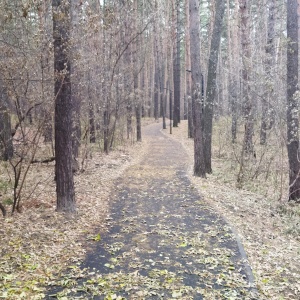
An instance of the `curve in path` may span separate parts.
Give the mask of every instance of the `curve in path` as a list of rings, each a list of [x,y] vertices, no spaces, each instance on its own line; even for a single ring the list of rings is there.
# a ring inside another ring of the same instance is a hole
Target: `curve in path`
[[[82,267],[85,272],[84,278],[77,279],[61,293],[69,294],[68,299],[257,299],[252,290],[244,258],[240,253],[238,244],[234,235],[228,224],[205,203],[191,184],[187,176],[188,161],[184,150],[180,144],[160,132],[161,124],[154,124],[146,127],[144,133],[149,141],[149,148],[141,162],[128,168],[121,178],[116,181],[111,215],[109,233],[103,237],[97,248],[88,255]]]

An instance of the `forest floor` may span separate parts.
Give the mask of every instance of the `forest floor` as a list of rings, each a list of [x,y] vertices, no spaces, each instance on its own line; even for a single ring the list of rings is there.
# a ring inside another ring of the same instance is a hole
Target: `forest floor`
[[[299,284],[300,244],[298,238],[288,233],[285,227],[286,215],[279,211],[262,196],[245,190],[236,189],[233,182],[226,179],[221,160],[214,160],[214,174],[205,179],[193,178],[192,173],[193,142],[186,138],[187,124],[183,121],[178,128],[174,128],[172,138],[182,143],[183,147],[176,159],[187,171],[188,177],[174,169],[166,172],[165,165],[170,154],[167,150],[163,161],[156,167],[153,161],[145,164],[145,155],[150,158],[155,151],[164,151],[161,147],[153,148],[153,141],[149,135],[144,135],[144,142],[112,152],[108,155],[92,153],[85,161],[84,172],[76,175],[76,194],[78,209],[78,215],[72,217],[55,213],[55,185],[53,179],[53,163],[46,166],[36,165],[32,167],[26,190],[36,187],[28,200],[24,201],[23,213],[1,220],[0,235],[1,256],[0,261],[0,298],[9,299],[45,299],[45,286],[60,286],[63,292],[57,299],[75,299],[62,294],[80,290],[85,295],[99,294],[99,290],[106,291],[106,299],[122,299],[116,292],[121,289],[125,293],[136,296],[128,299],[145,299],[152,290],[152,299],[157,299],[163,285],[170,295],[164,299],[247,299],[244,279],[234,266],[238,265],[232,254],[232,250],[217,253],[221,246],[219,239],[223,233],[226,245],[231,238],[231,231],[222,218],[215,218],[217,227],[197,228],[197,224],[189,218],[198,215],[199,207],[203,206],[208,216],[217,212],[235,227],[245,247],[255,277],[260,299],[299,299],[300,288]],[[157,195],[158,175],[165,185],[164,189],[170,189],[183,204],[172,207],[171,194],[167,193],[165,206],[158,208],[159,201],[147,206],[153,212],[145,216],[146,212],[138,200],[152,199],[162,200],[161,196]],[[210,281],[222,288],[214,291],[200,284],[196,290],[191,288],[195,283],[195,275],[198,279],[207,276],[207,285]],[[200,266],[208,267],[205,274],[197,274],[191,262],[186,259],[200,254],[202,259],[197,262]],[[178,180],[184,180],[183,191],[192,193],[193,205],[176,187]],[[174,265],[179,267],[180,273],[176,273],[175,269],[168,269],[176,253],[186,252]],[[157,261],[151,250],[152,243],[161,247],[162,254]],[[126,202],[128,197],[127,188],[137,189],[132,201]],[[155,229],[150,226],[159,215],[163,224]],[[127,275],[119,272],[123,263],[133,271]],[[213,250],[201,240],[215,241]],[[130,176],[135,176],[134,184],[138,184],[141,189],[131,186]],[[104,275],[98,275],[96,269],[82,268],[83,266],[101,269]],[[169,226],[175,219],[181,226],[170,228]],[[167,214],[173,208],[180,213],[173,215]],[[123,221],[119,224],[114,221],[114,215]],[[83,263],[85,257],[90,258],[91,264]],[[173,245],[171,249],[166,248],[169,240]],[[124,202],[121,206],[116,206],[116,200]],[[217,271],[224,266],[227,273]],[[127,240],[120,241],[121,235],[126,236]],[[99,250],[98,257],[90,254]],[[246,293],[244,298],[239,294],[242,290]],[[2,166],[1,175],[8,166]],[[201,214],[198,223],[204,222]],[[193,292],[197,292],[199,296],[191,296]],[[135,216],[141,215],[140,223]],[[201,192],[201,201],[196,189]],[[174,181],[168,180],[176,174]],[[128,245],[134,245],[134,249],[129,249]],[[183,228],[189,228],[190,235]],[[156,215],[157,209],[163,213]],[[106,259],[108,251],[111,259]],[[209,256],[210,250],[215,255]],[[133,240],[127,238],[132,234]],[[98,261],[103,262],[100,268]],[[4,182],[2,174],[0,180]],[[140,285],[136,287],[136,280]]]

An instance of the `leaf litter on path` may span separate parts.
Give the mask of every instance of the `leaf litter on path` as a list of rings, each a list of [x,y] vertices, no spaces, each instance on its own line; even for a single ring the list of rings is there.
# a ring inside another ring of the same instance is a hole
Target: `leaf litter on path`
[[[75,270],[81,275],[77,276],[74,268],[63,274],[63,278],[76,278],[63,285],[59,280],[53,280],[52,285],[56,286],[50,293],[58,298],[79,299],[256,299],[249,282],[243,259],[240,255],[236,241],[229,227],[201,198],[187,176],[185,171],[188,165],[188,159],[184,155],[184,150],[179,144],[159,133],[159,124],[147,126],[148,150],[139,164],[130,166],[115,182],[114,197],[112,202],[108,233],[101,235],[101,239],[89,253],[81,266]]]

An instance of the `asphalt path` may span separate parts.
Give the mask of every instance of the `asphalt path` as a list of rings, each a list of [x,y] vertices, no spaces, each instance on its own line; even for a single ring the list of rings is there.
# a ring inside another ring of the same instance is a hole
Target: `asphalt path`
[[[185,150],[179,143],[161,132],[161,124],[157,123],[144,128],[143,135],[147,140],[148,148],[140,163],[128,168],[122,176],[116,180],[112,194],[111,214],[107,221],[109,230],[89,253],[80,267],[80,272],[76,270],[68,271],[64,278],[69,280],[49,292],[47,299],[55,298],[64,299],[157,299],[258,299],[253,281],[253,276],[241,244],[234,231],[226,221],[209,206],[192,185],[187,175],[189,164]]]

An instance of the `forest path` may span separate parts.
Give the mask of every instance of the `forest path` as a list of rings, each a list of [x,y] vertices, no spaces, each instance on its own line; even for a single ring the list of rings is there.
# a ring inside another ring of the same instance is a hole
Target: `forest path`
[[[214,213],[201,198],[190,182],[187,175],[188,162],[185,151],[180,144],[161,132],[161,124],[153,124],[144,128],[143,134],[149,142],[149,147],[140,163],[129,167],[115,183],[111,215],[108,221],[110,228],[109,233],[102,237],[96,248],[87,257],[81,268],[85,270],[83,278],[74,280],[62,293],[68,294],[68,299],[257,299],[252,294],[248,274],[235,237],[230,228],[221,217]],[[71,272],[69,276],[70,280],[76,276]]]

